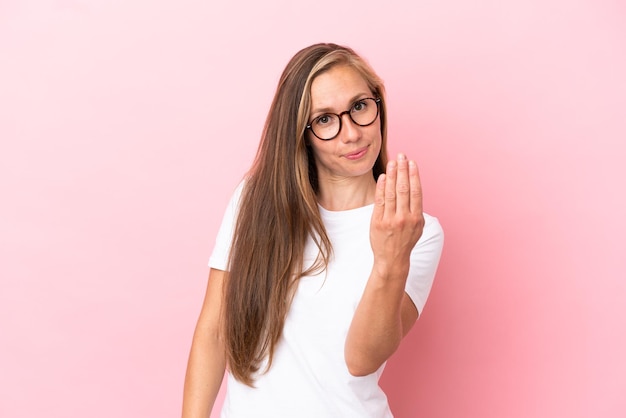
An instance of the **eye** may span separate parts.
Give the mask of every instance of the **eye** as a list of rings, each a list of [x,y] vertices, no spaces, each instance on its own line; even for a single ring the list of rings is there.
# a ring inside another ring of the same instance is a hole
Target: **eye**
[[[316,118],[314,121],[315,124],[321,126],[326,125],[331,123],[333,119],[332,116],[332,115],[325,114]]]
[[[364,100],[360,100],[354,104],[352,108],[352,112],[361,112],[366,110],[367,106],[367,102]]]

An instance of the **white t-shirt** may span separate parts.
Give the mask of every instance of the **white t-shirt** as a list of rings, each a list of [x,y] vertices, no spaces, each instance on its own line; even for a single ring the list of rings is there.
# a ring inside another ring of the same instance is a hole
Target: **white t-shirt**
[[[375,373],[362,377],[352,376],[345,365],[344,346],[349,327],[373,266],[373,255],[370,244],[369,233],[373,204],[359,208],[345,211],[329,211],[320,207],[321,216],[332,244],[333,255],[326,270],[316,275],[301,278],[285,322],[282,338],[276,349],[272,365],[268,372],[256,375],[254,388],[244,385],[228,375],[226,398],[221,413],[221,418],[389,418],[393,416],[389,408],[386,396],[378,384],[384,364]],[[424,213],[425,226],[421,237],[412,252],[410,269],[405,290],[421,314],[431,288],[443,246],[443,231],[437,219]],[[213,269],[228,270],[228,257],[241,188],[241,184],[232,197],[224,216],[209,263]],[[316,258],[318,250],[311,238],[305,247],[305,266],[312,264]]]

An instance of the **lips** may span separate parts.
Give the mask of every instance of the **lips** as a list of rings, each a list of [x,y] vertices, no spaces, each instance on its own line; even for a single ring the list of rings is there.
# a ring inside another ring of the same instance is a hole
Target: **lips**
[[[344,154],[344,157],[350,160],[355,160],[359,159],[365,155],[367,151],[367,147],[365,147],[350,153]]]

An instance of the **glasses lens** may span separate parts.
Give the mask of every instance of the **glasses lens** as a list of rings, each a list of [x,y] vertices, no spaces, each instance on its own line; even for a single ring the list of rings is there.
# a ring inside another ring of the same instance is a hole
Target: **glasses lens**
[[[369,124],[373,123],[378,115],[378,109],[377,102],[373,99],[369,98],[360,100],[354,104],[350,111],[350,117],[357,125],[364,126],[371,125]]]
[[[338,116],[333,114],[325,114],[313,120],[311,127],[314,133],[318,138],[326,140],[331,139],[337,135],[339,131],[340,127],[340,122]]]

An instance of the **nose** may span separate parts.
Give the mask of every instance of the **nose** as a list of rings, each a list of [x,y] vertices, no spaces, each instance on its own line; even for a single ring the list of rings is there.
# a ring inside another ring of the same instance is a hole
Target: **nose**
[[[353,142],[359,139],[361,135],[361,127],[354,123],[351,118],[348,112],[344,112],[341,116],[342,125],[340,135],[342,142]]]

